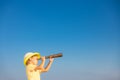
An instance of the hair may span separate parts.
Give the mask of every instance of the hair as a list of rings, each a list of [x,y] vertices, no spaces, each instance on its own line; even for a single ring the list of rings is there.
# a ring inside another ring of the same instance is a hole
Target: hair
[[[28,59],[26,63],[27,66],[30,62],[30,59]]]

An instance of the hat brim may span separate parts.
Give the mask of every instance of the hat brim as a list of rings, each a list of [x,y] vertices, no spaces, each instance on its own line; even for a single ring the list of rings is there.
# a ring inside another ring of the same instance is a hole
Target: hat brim
[[[35,56],[39,57],[37,58],[40,59],[40,54],[36,52],[35,53],[30,55],[24,59],[24,64],[26,67],[26,63],[30,57]]]

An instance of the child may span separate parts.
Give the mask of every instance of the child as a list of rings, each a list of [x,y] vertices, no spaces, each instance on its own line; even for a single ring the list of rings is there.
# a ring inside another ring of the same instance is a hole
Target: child
[[[26,67],[26,71],[28,80],[40,80],[40,74],[43,72],[47,72],[49,70],[54,59],[52,58],[49,59],[49,61],[48,65],[44,68],[45,61],[45,57],[41,57],[40,58],[40,54],[36,52],[32,53],[34,52],[28,52],[30,53],[26,53],[24,57],[24,64]],[[40,65],[36,65],[38,64],[38,60],[41,58],[41,62],[42,61]]]

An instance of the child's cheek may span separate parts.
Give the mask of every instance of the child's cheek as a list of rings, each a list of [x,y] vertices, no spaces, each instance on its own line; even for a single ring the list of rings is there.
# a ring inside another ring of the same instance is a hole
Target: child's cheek
[[[35,64],[38,64],[38,62],[39,61],[35,60]]]

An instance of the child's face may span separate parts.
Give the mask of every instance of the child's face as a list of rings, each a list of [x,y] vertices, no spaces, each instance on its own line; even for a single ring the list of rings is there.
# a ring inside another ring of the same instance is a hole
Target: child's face
[[[38,57],[37,56],[33,56],[31,59],[32,63],[35,65],[39,64],[38,63]]]

